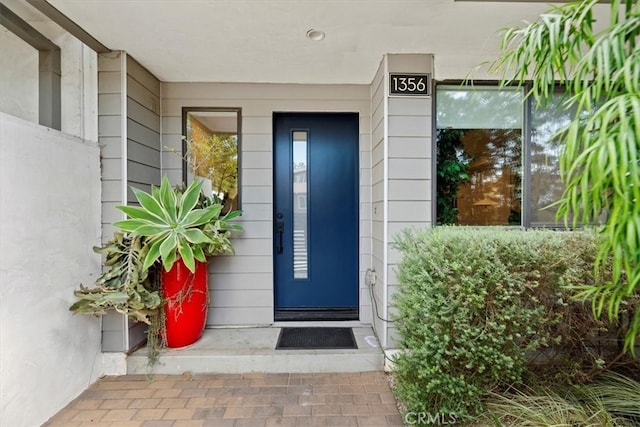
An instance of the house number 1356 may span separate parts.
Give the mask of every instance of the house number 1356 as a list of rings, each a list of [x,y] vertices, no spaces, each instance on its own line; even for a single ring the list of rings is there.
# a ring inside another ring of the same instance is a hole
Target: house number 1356
[[[429,74],[390,74],[390,95],[419,95],[424,96],[429,95]]]

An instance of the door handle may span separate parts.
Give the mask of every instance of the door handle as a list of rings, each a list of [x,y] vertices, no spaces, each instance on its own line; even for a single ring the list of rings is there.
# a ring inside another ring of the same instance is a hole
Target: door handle
[[[276,253],[278,254],[282,254],[283,252],[283,242],[284,226],[284,222],[277,222],[276,225],[277,240],[276,243]]]

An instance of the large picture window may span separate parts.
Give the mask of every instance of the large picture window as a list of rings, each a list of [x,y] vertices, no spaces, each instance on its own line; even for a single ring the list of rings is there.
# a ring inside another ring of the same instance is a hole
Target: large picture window
[[[204,191],[212,196],[220,199],[224,205],[223,211],[238,210],[240,206],[240,174],[239,159],[241,131],[241,112],[239,108],[185,108],[183,110],[184,141],[183,152],[185,161],[184,181],[189,182],[195,179],[202,179]]]
[[[436,106],[437,224],[491,225],[557,226],[556,209],[548,206],[561,197],[563,189],[559,174],[558,159],[561,142],[552,138],[556,131],[571,119],[572,113],[564,110],[560,98],[554,99],[550,106],[543,109],[532,109],[524,99],[524,91],[520,88],[499,88],[495,86],[462,87],[458,85],[442,85],[437,88]]]

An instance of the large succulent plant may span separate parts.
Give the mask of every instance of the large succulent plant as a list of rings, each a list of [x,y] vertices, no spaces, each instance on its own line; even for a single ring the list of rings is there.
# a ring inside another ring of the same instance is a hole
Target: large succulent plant
[[[112,309],[144,323],[150,324],[154,315],[161,305],[161,298],[159,294],[159,285],[156,270],[143,269],[143,261],[149,249],[142,242],[142,237],[130,237],[116,231],[113,239],[101,247],[94,247],[94,251],[105,256],[104,264],[108,269],[97,278],[94,289],[80,285],[80,289],[73,292],[78,300],[69,308],[74,312],[97,315],[105,314]]]
[[[226,252],[233,253],[233,247],[229,238],[232,231],[242,231],[242,227],[226,222],[240,215],[241,211],[233,211],[221,216],[222,204],[217,200],[201,193],[201,181],[195,181],[186,188],[182,187],[172,188],[165,176],[159,188],[153,186],[150,194],[137,189],[133,189],[140,206],[123,206],[117,207],[127,214],[128,219],[114,223],[121,231],[114,232],[114,238],[102,247],[95,247],[94,251],[103,255],[105,270],[97,279],[92,289],[82,285],[74,293],[77,299],[70,309],[74,312],[97,315],[104,314],[112,309],[150,325],[161,307],[162,301],[160,294],[158,259],[160,259],[165,270],[169,270],[178,258],[182,258],[185,264],[191,271],[195,271],[195,260],[206,261],[206,257]]]
[[[202,181],[195,180],[185,190],[173,189],[165,175],[159,188],[152,186],[151,194],[138,189],[132,189],[140,206],[117,206],[128,216],[126,220],[115,222],[114,225],[132,236],[142,236],[149,249],[144,259],[143,268],[147,269],[159,259],[166,271],[170,270],[176,260],[180,257],[191,272],[195,272],[195,260],[205,262],[207,256],[223,252],[234,252],[228,236],[232,230],[242,231],[242,227],[226,222],[240,215],[241,211],[232,211],[221,217],[222,203],[203,197],[201,193]]]

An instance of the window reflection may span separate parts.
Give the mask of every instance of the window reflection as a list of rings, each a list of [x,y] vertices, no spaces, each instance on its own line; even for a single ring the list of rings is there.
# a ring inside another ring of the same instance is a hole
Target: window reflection
[[[521,149],[522,145],[520,129],[468,129],[461,132],[461,141],[467,156],[471,159],[468,166],[468,181],[461,186],[457,194],[458,218],[458,223],[468,225],[521,225],[521,194],[522,188],[521,165]]]
[[[186,156],[189,179],[202,179],[204,192],[220,199],[224,205],[224,212],[239,209],[239,127],[240,119],[239,110],[209,109],[194,109],[185,112],[186,140]]]
[[[547,107],[533,109],[532,113],[531,134],[531,221],[532,225],[553,225],[557,223],[556,217],[557,207],[548,206],[560,199],[565,188],[560,177],[559,159],[563,142],[560,138],[554,138],[555,134],[575,117],[576,112],[575,108],[566,109],[563,104],[563,98],[559,95],[555,95]]]
[[[521,225],[522,207],[522,91],[489,87],[462,89],[456,86],[440,86],[437,93],[437,220],[438,224],[482,225]]]
[[[307,205],[308,190],[307,175],[308,156],[307,131],[294,131],[292,135],[293,153],[293,163],[292,167],[293,179],[293,228],[293,247],[294,279],[308,279],[308,228]]]

